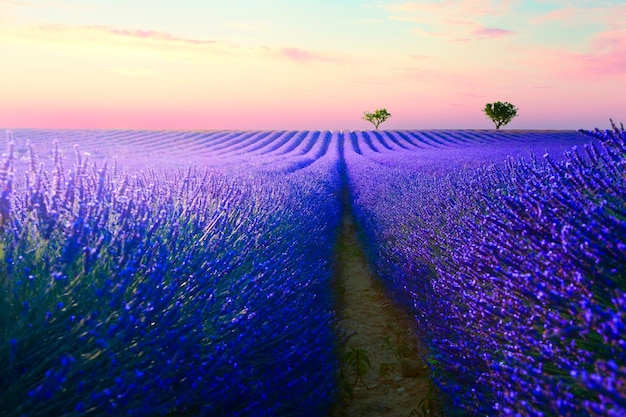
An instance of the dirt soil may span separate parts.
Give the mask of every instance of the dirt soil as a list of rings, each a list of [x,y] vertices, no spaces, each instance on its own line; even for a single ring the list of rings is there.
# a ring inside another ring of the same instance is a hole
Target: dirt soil
[[[371,272],[356,233],[355,226],[350,216],[345,214],[338,246],[338,276],[336,281],[339,305],[339,328],[347,333],[348,338],[340,354],[344,360],[341,370],[342,400],[333,411],[332,417],[368,417],[383,416],[387,417],[434,416],[440,415],[436,391],[421,358],[422,347],[411,329],[411,319],[386,296],[381,283],[377,281]],[[358,380],[354,365],[346,359],[352,349],[362,349],[371,365],[362,376],[362,380]],[[401,356],[411,360],[421,369],[418,377],[402,377],[400,362]]]

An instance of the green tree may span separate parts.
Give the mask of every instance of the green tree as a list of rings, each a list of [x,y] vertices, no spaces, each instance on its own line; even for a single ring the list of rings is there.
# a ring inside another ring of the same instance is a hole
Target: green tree
[[[492,120],[495,124],[497,130],[502,126],[508,124],[517,114],[518,109],[512,104],[508,102],[498,102],[492,103],[487,103],[484,109],[482,110],[488,118]]]
[[[375,129],[378,129],[378,126],[392,116],[385,108],[376,110],[374,113],[364,112],[363,119],[372,123],[375,127]]]

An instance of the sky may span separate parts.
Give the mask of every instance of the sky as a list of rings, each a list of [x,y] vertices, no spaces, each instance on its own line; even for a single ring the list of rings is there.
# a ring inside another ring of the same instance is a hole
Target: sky
[[[481,110],[490,102],[507,101],[519,108],[518,115],[505,129],[609,129],[609,119],[626,123],[626,1],[578,0],[432,0],[417,1],[333,0],[0,0],[0,128],[197,129],[265,130],[269,129],[366,130],[373,126],[363,119],[364,112],[384,108],[393,116],[380,126],[385,129],[492,129],[494,125]]]

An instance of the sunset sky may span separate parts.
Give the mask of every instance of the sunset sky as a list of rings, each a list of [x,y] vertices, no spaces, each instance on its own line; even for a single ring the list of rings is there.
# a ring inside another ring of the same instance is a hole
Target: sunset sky
[[[380,127],[387,129],[468,128],[473,129],[494,128],[481,111],[487,102],[508,101],[519,107],[519,114],[506,129],[574,129],[609,128],[609,119],[626,122],[626,5],[625,1],[577,0],[431,0],[427,1],[317,0],[0,0],[0,127],[179,129],[299,129],[364,130],[373,127],[362,119],[363,112],[385,107],[393,116]]]

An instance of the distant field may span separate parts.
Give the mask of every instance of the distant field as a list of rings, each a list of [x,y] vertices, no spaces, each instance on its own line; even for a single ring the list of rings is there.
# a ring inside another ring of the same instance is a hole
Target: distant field
[[[113,130],[40,130],[20,129],[13,131],[16,147],[16,158],[22,162],[28,162],[29,158],[26,143],[30,141],[41,162],[51,162],[53,141],[58,141],[60,147],[67,158],[73,158],[73,146],[77,145],[81,154],[98,163],[106,160],[111,165],[115,160],[126,168],[141,168],[148,166],[164,169],[185,166],[190,163],[217,168],[227,165],[232,167],[233,162],[266,164],[276,160],[290,159],[294,161],[320,158],[332,147],[343,146],[356,152],[367,152],[382,156],[400,151],[411,151],[430,164],[446,165],[441,160],[456,160],[461,166],[473,160],[477,163],[502,162],[506,156],[527,155],[530,150],[541,156],[547,148],[558,159],[564,150],[589,142],[590,138],[576,131],[470,130],[388,131],[373,132],[369,131],[341,132],[319,131],[155,131]]]
[[[337,239],[345,195],[368,257],[388,294],[415,319],[415,333],[427,343],[430,372],[443,392],[449,413],[510,415],[514,409],[525,415],[618,415],[625,411],[626,349],[622,338],[626,319],[626,205],[624,132],[594,138],[575,131],[520,130],[220,131],[46,130],[14,129],[0,179],[2,183],[0,245],[0,330],[0,408],[1,415],[118,415],[327,416],[338,396],[335,315],[332,287]]]

